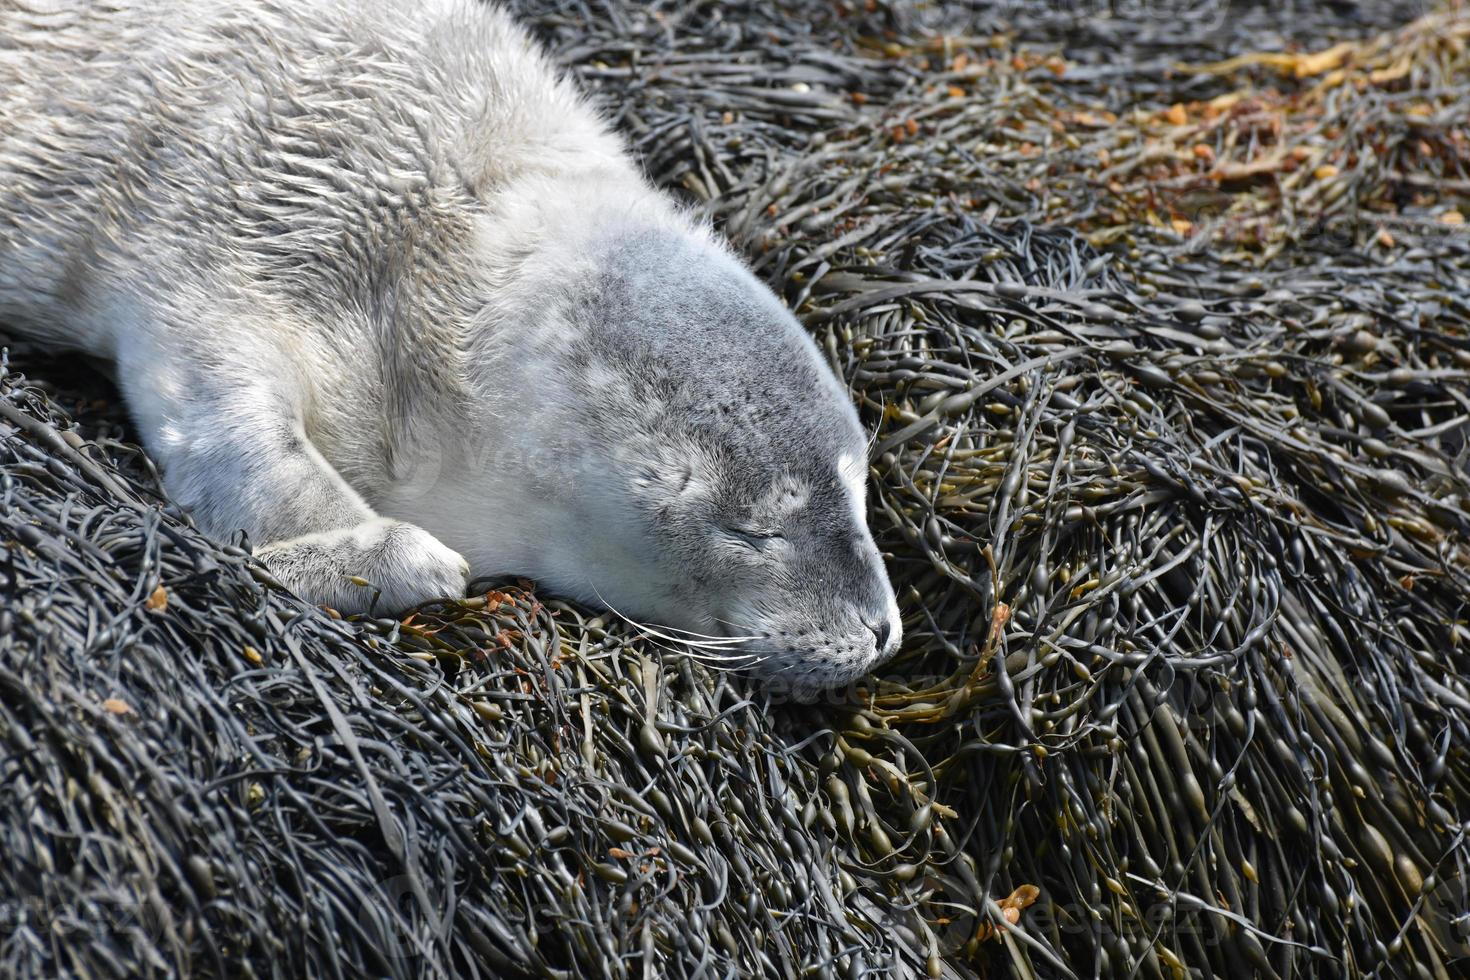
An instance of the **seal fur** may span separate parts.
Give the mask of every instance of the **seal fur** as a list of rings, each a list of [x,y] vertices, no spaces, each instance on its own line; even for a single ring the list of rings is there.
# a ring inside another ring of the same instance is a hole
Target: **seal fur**
[[[897,647],[901,630],[894,595],[864,518],[866,441],[847,395],[796,320],[720,241],[645,181],[618,138],[505,13],[468,0],[190,0],[0,0],[0,322],[43,342],[107,360],[171,494],[216,536],[245,531],[269,570],[304,597],[348,612],[366,612],[376,584],[381,608],[400,608],[464,590],[469,575],[528,575],[554,591],[660,626],[801,692],[861,675]]]

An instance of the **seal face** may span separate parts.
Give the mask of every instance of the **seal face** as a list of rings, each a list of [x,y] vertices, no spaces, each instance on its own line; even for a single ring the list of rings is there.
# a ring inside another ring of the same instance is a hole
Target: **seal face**
[[[541,579],[558,590],[712,639],[711,651],[799,694],[857,677],[896,646],[901,632],[894,596],[865,520],[866,438],[847,396],[796,319],[743,267],[706,238],[612,223],[585,244],[588,273],[556,315],[564,324],[534,382],[556,392],[555,408],[538,413],[536,444],[560,443],[579,461],[543,492],[556,498],[556,520],[569,529],[600,528],[594,556],[568,542],[541,571]]]
[[[861,675],[897,647],[901,630],[894,595],[864,518],[866,440],[848,396],[797,321],[727,248],[644,180],[619,142],[503,13],[469,0],[315,0],[58,2],[44,10],[0,0],[0,33],[10,44],[0,64],[0,320],[28,335],[110,359],[145,443],[161,464],[169,491],[217,536],[246,531],[268,569],[305,598],[357,613],[375,600],[352,576],[375,583],[381,609],[462,593],[470,575],[522,575],[691,643],[705,659],[749,669],[801,696]]]

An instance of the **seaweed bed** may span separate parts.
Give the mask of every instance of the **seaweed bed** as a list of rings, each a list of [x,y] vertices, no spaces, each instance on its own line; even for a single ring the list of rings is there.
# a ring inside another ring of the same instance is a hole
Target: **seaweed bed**
[[[1470,962],[1470,610],[1470,246],[1462,220],[1470,190],[1470,9],[1374,3],[1071,2],[1054,4],[652,3],[528,0],[515,6],[606,105],[656,177],[708,210],[812,328],[874,429],[872,520],[900,590],[908,639],[881,675],[799,711],[619,624],[511,584],[399,620],[340,621],[263,584],[244,551],[205,539],[161,496],[155,474],[98,379],[19,351],[0,380],[0,965],[4,975],[576,975],[1461,976]]]

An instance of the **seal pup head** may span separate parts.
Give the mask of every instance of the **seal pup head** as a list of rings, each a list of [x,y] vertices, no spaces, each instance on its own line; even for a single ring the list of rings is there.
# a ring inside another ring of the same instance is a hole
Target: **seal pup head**
[[[517,569],[556,591],[606,606],[641,623],[714,638],[707,655],[748,671],[800,700],[864,675],[898,648],[901,626],[893,589],[865,519],[867,440],[851,401],[809,336],[769,289],[705,231],[679,219],[606,222],[570,255],[555,255],[556,279],[539,291],[542,324],[514,354],[524,398],[538,403],[526,433],[557,461],[519,511],[548,513],[540,528],[547,541]]]

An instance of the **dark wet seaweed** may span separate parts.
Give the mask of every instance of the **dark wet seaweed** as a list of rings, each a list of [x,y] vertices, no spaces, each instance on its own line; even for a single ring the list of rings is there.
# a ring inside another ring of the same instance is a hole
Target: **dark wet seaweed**
[[[8,975],[579,975],[1458,976],[1468,961],[1470,661],[1470,240],[1466,236],[1467,15],[1388,5],[1143,4],[611,3],[531,0],[516,5],[600,99],[660,182],[683,193],[740,244],[814,332],[875,432],[871,519],[900,591],[907,637],[897,660],[814,708],[787,706],[737,676],[713,672],[621,624],[510,584],[400,620],[339,621],[275,591],[242,550],[206,540],[164,499],[145,455],[125,441],[116,404],[90,382],[27,355],[0,387],[0,968]]]

